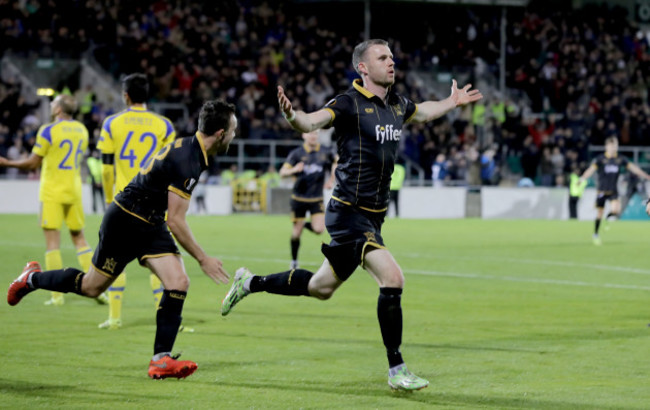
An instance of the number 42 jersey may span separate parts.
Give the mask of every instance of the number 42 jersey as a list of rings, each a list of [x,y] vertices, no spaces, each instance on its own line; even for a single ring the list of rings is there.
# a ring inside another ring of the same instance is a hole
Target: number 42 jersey
[[[103,154],[114,154],[115,168],[115,194],[121,192],[145,163],[161,149],[173,140],[176,134],[170,120],[164,117],[140,107],[131,107],[125,110],[106,118],[101,129],[99,142],[97,146]]]

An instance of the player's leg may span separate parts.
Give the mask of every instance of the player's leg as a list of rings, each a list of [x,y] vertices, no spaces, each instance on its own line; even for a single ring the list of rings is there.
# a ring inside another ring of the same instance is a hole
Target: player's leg
[[[323,233],[325,229],[325,217],[323,212],[319,212],[321,213],[312,213],[310,219],[312,220],[309,222],[310,226],[310,230],[317,235]]]
[[[365,268],[377,282],[380,288],[380,293],[378,298],[377,313],[383,341],[386,348],[389,365],[389,374],[388,383],[393,389],[416,390],[428,386],[428,381],[412,374],[405,366],[400,350],[403,323],[402,319],[401,296],[404,283],[404,277],[400,267],[388,250],[368,247],[365,255],[364,264]]]
[[[606,229],[609,230],[611,222],[615,221],[619,218],[621,211],[621,202],[617,195],[616,197],[610,198],[609,205],[609,212],[606,217]]]
[[[42,202],[40,212],[40,224],[43,230],[46,244],[45,263],[46,270],[63,269],[63,264],[60,248],[60,232],[64,218],[63,204],[48,202]],[[50,299],[45,302],[46,305],[60,306],[64,304],[64,298],[62,293],[52,291]]]
[[[601,240],[599,236],[599,231],[602,219],[604,213],[604,209],[606,201],[606,195],[602,192],[598,192],[596,200],[596,209],[597,213],[595,221],[593,239],[593,243],[596,245],[601,245]]]
[[[291,257],[290,268],[295,270],[298,266],[298,254],[300,246],[300,239],[305,222],[303,218],[293,218],[293,222],[290,241],[291,249]]]
[[[69,229],[72,241],[76,249],[77,253],[76,253],[78,262],[84,272],[88,272],[92,261],[93,251],[86,240],[83,230],[85,226],[85,218],[81,201],[77,203],[64,206],[64,210],[65,222]],[[108,303],[108,296],[103,292],[96,300],[100,304],[104,304]]]
[[[157,379],[170,377],[183,378],[189,376],[197,369],[196,363],[189,361],[179,361],[171,354],[182,320],[182,310],[189,286],[189,278],[186,273],[180,255],[166,255],[145,260],[146,265],[158,276],[165,288],[157,311],[156,322],[157,323],[153,355],[148,371],[149,377]]]

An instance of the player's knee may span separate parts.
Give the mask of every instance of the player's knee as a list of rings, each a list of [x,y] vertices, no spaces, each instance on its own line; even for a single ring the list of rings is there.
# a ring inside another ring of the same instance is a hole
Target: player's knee
[[[334,293],[334,289],[328,288],[330,289],[310,289],[310,294],[314,297],[320,300],[327,300],[331,298]]]
[[[384,286],[394,288],[403,288],[405,280],[402,272],[399,268],[392,272],[384,278]]]
[[[324,226],[312,225],[313,232],[316,234],[322,234],[324,231]]]

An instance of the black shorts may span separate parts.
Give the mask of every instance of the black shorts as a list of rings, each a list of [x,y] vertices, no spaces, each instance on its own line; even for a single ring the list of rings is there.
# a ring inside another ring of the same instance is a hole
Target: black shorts
[[[595,205],[598,208],[604,208],[606,201],[617,200],[619,196],[618,195],[617,191],[597,191],[597,195]]]
[[[322,198],[318,198],[320,199],[308,202],[291,199],[290,203],[291,211],[291,218],[294,222],[298,220],[304,219],[308,211],[310,215],[320,214],[324,213],[324,207]]]
[[[387,211],[376,212],[368,211],[344,204],[332,198],[328,204],[325,216],[325,224],[331,239],[330,245],[322,244],[322,251],[328,260],[337,278],[342,281],[346,281],[363,261],[368,246],[375,248],[385,248],[381,232],[381,228]]]
[[[166,223],[153,225],[142,220],[126,212],[113,202],[108,208],[102,221],[99,233],[99,242],[96,248],[92,261],[95,268],[105,275],[111,277],[118,277],[128,263],[137,258],[140,264],[144,265],[144,259],[180,253]]]

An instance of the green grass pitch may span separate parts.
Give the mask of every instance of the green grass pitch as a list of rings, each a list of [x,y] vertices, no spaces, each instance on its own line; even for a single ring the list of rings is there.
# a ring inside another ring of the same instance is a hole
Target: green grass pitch
[[[568,221],[387,220],[383,229],[384,240],[405,272],[403,356],[412,371],[430,380],[429,388],[410,394],[392,393],[386,382],[387,365],[376,318],[377,284],[360,268],[330,301],[259,294],[247,298],[225,319],[219,315],[220,302],[229,287],[212,283],[189,256],[183,257],[192,282],[184,312],[184,324],[196,329],[195,333],[179,333],[174,349],[200,365],[196,373],[185,380],[152,381],[145,375],[152,351],[155,318],[147,271],[134,264],[129,265],[123,312],[124,328],[115,332],[96,328],[107,317],[107,308],[71,294],[62,308],[42,305],[49,293],[41,291],[31,294],[16,307],[0,304],[0,349],[3,353],[0,376],[0,408],[200,408],[340,408],[641,409],[650,407],[650,327],[649,223],[643,221],[615,223],[610,230],[602,233],[603,245],[598,248],[590,243],[593,223]],[[290,222],[287,216],[236,215],[227,217],[191,216],[188,220],[199,242],[211,254],[221,258],[231,277],[239,266],[245,265],[255,273],[266,274],[284,270],[288,267]],[[44,240],[35,215],[0,215],[0,278],[5,290],[29,259],[43,261]],[[322,261],[318,243],[327,238],[304,232],[300,257],[303,268],[316,269]],[[77,265],[67,232],[62,235],[64,265]],[[97,243],[98,216],[88,216],[87,238],[93,246]]]

